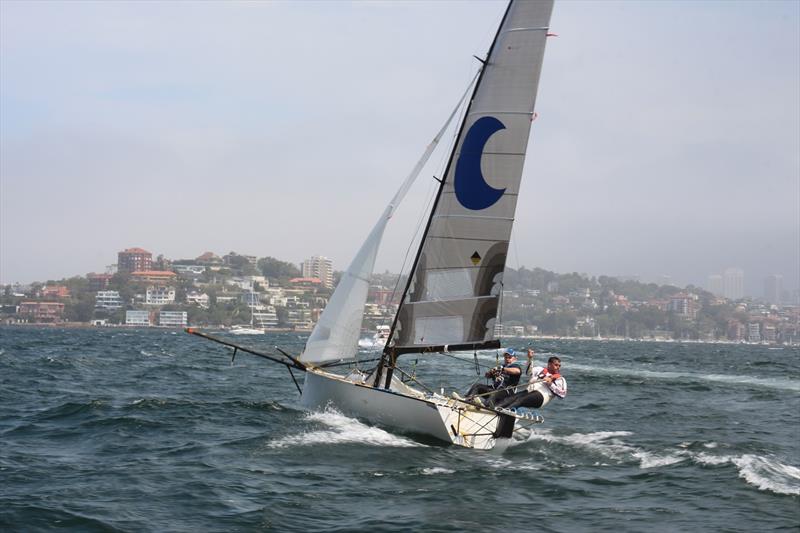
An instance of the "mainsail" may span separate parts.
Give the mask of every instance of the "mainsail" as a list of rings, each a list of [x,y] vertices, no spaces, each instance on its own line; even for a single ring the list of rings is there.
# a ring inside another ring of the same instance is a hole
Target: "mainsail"
[[[386,225],[396,209],[422,170],[467,96],[474,82],[474,78],[444,124],[424,152],[383,212],[342,277],[309,338],[300,360],[311,363],[322,363],[330,361],[351,359],[355,357],[371,275],[373,271],[376,257]]]
[[[397,354],[413,351],[440,351],[498,346],[494,333],[508,246],[553,0],[511,0],[494,42],[476,78],[475,89],[458,133],[416,256],[380,363],[369,371],[351,367],[344,375],[331,370],[334,361],[354,359],[370,278],[383,232],[390,218],[420,172],[466,97],[467,92],[381,215],[337,287],[307,343],[304,353],[298,359],[280,349],[280,355],[264,353],[188,328],[189,332],[225,345],[249,353],[306,373],[300,403],[307,409],[324,409],[332,405],[343,413],[473,449],[491,449],[498,440],[512,437],[517,423],[542,423],[542,416],[530,416],[473,404],[458,397],[430,390],[412,376],[413,384],[396,375]]]
[[[393,326],[391,336],[384,352],[395,354],[414,352],[499,347],[494,328],[498,316],[503,274],[526,151],[553,1],[513,1],[509,6],[483,68],[463,122]]]

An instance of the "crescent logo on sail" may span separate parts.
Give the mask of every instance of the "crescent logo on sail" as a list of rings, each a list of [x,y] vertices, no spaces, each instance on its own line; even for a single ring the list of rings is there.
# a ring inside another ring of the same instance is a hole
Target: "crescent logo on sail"
[[[455,169],[454,186],[456,196],[461,205],[472,210],[480,210],[488,208],[497,202],[507,189],[497,189],[490,186],[483,177],[481,169],[481,160],[484,148],[490,137],[499,130],[505,129],[505,125],[497,118],[487,116],[479,119],[471,126],[465,137]]]

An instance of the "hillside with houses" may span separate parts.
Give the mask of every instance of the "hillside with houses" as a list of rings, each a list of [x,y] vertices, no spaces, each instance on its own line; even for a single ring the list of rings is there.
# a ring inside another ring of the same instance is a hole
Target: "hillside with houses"
[[[140,248],[130,248],[117,253],[117,264],[103,273],[89,273],[84,276],[22,285],[3,285],[0,300],[0,321],[4,324],[79,324],[105,326],[230,328],[242,324],[266,331],[311,332],[339,279],[329,258],[313,256],[299,265],[273,258],[230,253],[220,256],[208,251],[195,258],[172,260]],[[500,323],[496,326],[504,336],[560,336],[645,339],[783,343],[798,343],[800,307],[747,299],[731,300],[693,286],[682,288],[604,276],[594,277],[578,273],[560,274],[537,268],[506,269]],[[391,272],[373,276],[365,312],[364,331],[371,332],[379,325],[390,325],[405,281]]]

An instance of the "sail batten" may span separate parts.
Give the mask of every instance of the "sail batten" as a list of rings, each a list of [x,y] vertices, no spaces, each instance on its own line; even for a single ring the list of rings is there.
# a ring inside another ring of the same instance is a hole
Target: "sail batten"
[[[457,214],[439,214],[434,217],[436,219],[460,219],[483,220],[498,220],[513,221],[515,217],[503,217],[493,216],[479,215]]]
[[[499,312],[504,270],[530,131],[553,0],[510,3],[481,70],[481,74],[466,112],[402,298],[385,353],[400,353],[434,351],[444,347],[466,349],[500,346],[495,333]]]

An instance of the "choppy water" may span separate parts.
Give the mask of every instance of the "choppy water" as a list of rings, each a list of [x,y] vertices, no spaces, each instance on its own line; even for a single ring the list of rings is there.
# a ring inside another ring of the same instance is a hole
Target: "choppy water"
[[[242,354],[231,368],[227,349],[179,332],[161,330],[0,328],[0,530],[151,531],[342,531],[361,530],[392,531],[523,530],[559,531],[796,530],[800,529],[800,354],[797,349],[751,346],[558,341],[535,341],[538,350],[560,355],[570,388],[569,397],[544,409],[545,424],[502,451],[480,452],[447,446],[369,426],[337,413],[307,413],[294,406],[298,394],[285,369]],[[417,371],[429,385],[466,388],[476,375],[470,356],[464,364],[449,358],[431,356],[419,360]],[[267,349],[276,344],[297,352],[304,339],[285,334],[237,340]]]

